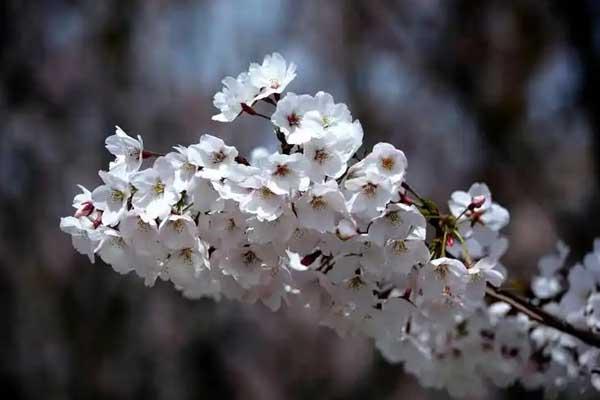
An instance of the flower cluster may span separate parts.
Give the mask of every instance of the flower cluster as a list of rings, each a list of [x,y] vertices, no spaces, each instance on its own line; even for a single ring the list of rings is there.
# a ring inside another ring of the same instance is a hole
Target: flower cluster
[[[61,219],[61,229],[71,235],[75,249],[93,261],[96,255],[122,275],[133,271],[151,287],[158,278],[170,282],[188,298],[227,298],[249,303],[260,302],[273,310],[303,313],[343,335],[359,334],[371,337],[384,356],[392,362],[401,362],[427,386],[445,388],[457,396],[483,392],[488,380],[505,387],[519,379],[529,387],[564,384],[564,370],[574,367],[553,359],[555,350],[565,348],[565,336],[536,325],[523,314],[512,313],[506,303],[486,304],[486,289],[501,286],[507,273],[500,261],[508,242],[499,232],[509,221],[509,213],[494,201],[486,184],[474,184],[468,192],[458,191],[451,195],[448,214],[442,214],[434,203],[417,195],[406,182],[407,160],[402,151],[387,143],[379,143],[364,157],[357,156],[364,132],[345,104],[338,103],[327,93],[306,94],[282,93],[295,76],[296,67],[275,52],[237,77],[223,79],[224,89],[215,95],[214,104],[221,112],[212,119],[228,122],[243,114],[269,118],[281,143],[280,151],[255,150],[249,160],[218,138],[205,133],[196,144],[162,155],[145,150],[141,138],[133,138],[117,127],[116,133],[106,139],[106,149],[116,157],[99,175],[103,183],[91,192],[83,187],[74,200],[75,215]],[[543,261],[542,276],[534,280],[534,292],[545,299],[563,295],[557,306],[570,319],[600,329],[600,296],[591,294],[597,289],[600,267],[600,250],[569,273],[570,290],[565,294],[558,260]],[[270,117],[255,111],[258,104],[274,108]],[[589,372],[594,368],[598,352],[586,357]]]

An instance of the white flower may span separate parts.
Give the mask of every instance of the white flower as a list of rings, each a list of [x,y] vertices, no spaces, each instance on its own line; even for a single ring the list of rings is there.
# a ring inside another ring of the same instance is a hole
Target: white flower
[[[211,212],[217,212],[223,210],[224,205],[224,201],[216,190],[212,181],[195,175],[190,182],[187,193],[189,195],[191,203],[190,209],[196,212],[200,212],[204,213]]]
[[[569,272],[568,276],[569,288],[567,292],[562,298],[560,302],[561,308],[567,315],[567,319],[572,320],[573,318],[577,318],[581,315],[591,293],[595,291],[595,284],[594,275],[580,264],[576,264]]]
[[[387,239],[406,239],[410,234],[417,240],[425,241],[426,229],[426,222],[425,218],[414,205],[410,206],[399,203],[388,204],[384,214],[373,220],[368,231],[369,240],[380,246],[384,246]]]
[[[585,312],[587,325],[588,327],[596,332],[600,332],[600,292],[596,292],[590,296],[587,303]]]
[[[267,148],[261,146],[255,148],[251,151],[250,158],[250,164],[255,167],[262,168],[263,163],[266,162],[266,161],[271,154]]]
[[[264,221],[273,221],[281,215],[287,199],[287,195],[278,195],[269,188],[267,179],[257,178],[240,183],[240,186],[249,190],[248,194],[241,198],[239,208],[244,212],[256,215],[259,220]]]
[[[335,181],[329,181],[323,184],[315,184],[309,191],[305,193],[294,203],[299,223],[302,227],[313,229],[321,233],[328,232],[335,232],[338,220],[347,213],[345,200]]]
[[[388,241],[384,248],[385,262],[385,268],[384,275],[388,280],[398,276],[407,276],[415,265],[426,263],[430,257],[430,253],[424,241],[420,240],[411,240],[411,238],[405,239],[397,239]]]
[[[323,128],[317,113],[316,118],[304,118],[306,113],[314,109],[315,105],[314,97],[307,95],[297,95],[293,93],[288,93],[284,98],[277,103],[277,107],[271,118],[272,122],[282,130],[289,144],[303,144],[316,137],[321,137],[323,134]]]
[[[189,290],[198,285],[197,279],[201,278],[201,273],[208,267],[208,255],[205,247],[200,240],[195,239],[187,246],[172,252],[165,266],[169,279],[173,282],[176,287],[184,291]]]
[[[121,274],[126,274],[134,269],[135,259],[132,250],[122,237],[118,230],[111,229],[107,229],[103,231],[103,238],[98,247],[97,253],[105,263],[109,264],[117,272]]]
[[[366,156],[362,162],[367,170],[372,168],[377,174],[388,177],[395,183],[401,182],[404,178],[405,173],[407,166],[407,160],[403,152],[397,149],[393,145],[386,143],[378,143],[373,148],[372,152]]]
[[[160,242],[158,236],[158,227],[155,220],[144,213],[134,210],[130,210],[121,222],[119,226],[119,230],[126,243],[137,253],[145,256],[149,256],[155,258],[161,258],[167,253],[163,246]]]
[[[267,187],[277,194],[289,194],[298,190],[305,190],[308,185],[308,178],[304,178],[305,161],[302,154],[297,153],[290,155],[286,155],[278,153],[274,153],[262,161],[261,169],[265,171],[268,180]]]
[[[296,77],[296,65],[293,63],[288,64],[280,54],[275,52],[271,55],[266,55],[262,64],[252,63],[249,68],[249,79],[253,86],[260,89],[260,93],[256,96],[255,100],[265,98],[275,93],[279,94],[283,92],[291,81]]]
[[[348,202],[351,213],[359,217],[367,219],[371,219],[377,216],[384,210],[387,203],[391,200],[392,196],[391,187],[388,179],[368,172],[365,176],[350,179],[345,182],[345,186],[351,196]]]
[[[456,217],[461,216],[461,220],[467,220],[473,225],[477,223],[481,223],[493,230],[498,231],[508,224],[509,220],[509,215],[508,211],[496,203],[492,203],[491,193],[486,184],[480,183],[476,183],[471,186],[469,192],[457,191],[451,194],[451,199],[448,204],[452,214]]]
[[[444,257],[433,260],[421,270],[420,279],[420,289],[424,298],[437,298],[443,295],[451,295],[456,297],[462,295],[465,287],[465,283],[468,272],[464,264],[459,260]]]
[[[137,209],[147,214],[152,219],[158,218],[163,219],[167,217],[171,212],[172,207],[176,204],[179,199],[179,194],[173,186],[174,176],[173,167],[165,157],[159,157],[155,162],[153,167],[142,171],[136,174],[132,177],[131,182],[136,190],[132,199],[132,205]]]
[[[238,150],[231,146],[226,146],[222,139],[206,134],[201,136],[199,144],[189,146],[188,156],[192,162],[203,167],[199,173],[202,177],[213,180],[218,180],[227,176],[233,166],[238,163],[234,160],[238,155]]]
[[[335,142],[328,141],[324,139],[314,139],[304,145],[304,151],[306,174],[313,182],[322,183],[326,177],[330,177],[336,179],[342,176],[346,168],[346,163],[342,158]]]
[[[91,262],[94,263],[94,254],[97,246],[101,238],[100,232],[96,232],[92,221],[85,217],[78,218],[72,217],[65,217],[60,219],[60,229],[71,236],[73,246],[80,254],[87,255]]]
[[[537,276],[532,279],[531,288],[536,297],[543,299],[550,299],[559,294],[562,289],[562,285],[560,281],[557,277],[553,276],[548,277],[544,276]]]
[[[313,102],[314,111],[317,111],[320,118],[320,122],[325,130],[336,126],[342,123],[352,123],[352,116],[346,104],[342,103],[335,103],[331,94],[319,90],[314,97],[314,104]]]
[[[252,84],[247,73],[241,73],[237,78],[227,77],[221,81],[224,86],[221,92],[216,93],[213,100],[214,106],[219,109],[222,113],[213,116],[212,119],[221,122],[232,122],[242,111],[242,103],[251,106],[255,98],[259,91],[257,87]]]
[[[107,226],[113,226],[119,223],[127,211],[127,203],[131,195],[129,182],[120,176],[110,172],[99,171],[99,175],[105,184],[98,187],[93,191],[92,196],[94,206],[103,211],[102,216],[102,223]]]
[[[499,287],[505,279],[504,275],[499,271],[495,269],[496,264],[494,260],[487,258],[482,258],[469,268],[466,278],[466,282],[467,282],[465,294],[468,299],[473,303],[478,303],[482,301],[485,294],[486,286],[488,282],[494,286]]]
[[[91,192],[82,185],[77,185],[82,192],[74,197],[73,204],[72,204],[76,211],[74,215],[76,218],[88,216],[94,211],[94,209]]]
[[[173,186],[178,193],[189,189],[189,187],[198,170],[199,165],[195,164],[193,160],[190,157],[188,148],[181,146],[176,146],[174,150],[178,151],[169,153],[164,157],[172,164],[174,171],[174,179]]]
[[[175,250],[186,248],[193,247],[196,240],[196,226],[193,220],[189,216],[179,215],[171,215],[162,221],[159,227],[159,234],[158,238],[165,247]]]
[[[287,210],[276,219],[270,221],[266,220],[261,220],[255,217],[247,219],[248,228],[247,235],[248,235],[248,239],[251,243],[266,244],[271,243],[274,247],[278,247],[282,244],[286,244],[293,234],[297,226],[297,220],[290,210]]]
[[[233,202],[229,201],[225,203],[224,211],[211,216],[211,222],[210,230],[206,232],[201,232],[201,238],[211,243],[218,248],[234,248],[239,247],[246,241],[247,219],[248,214],[243,214]]]
[[[586,269],[594,274],[596,282],[600,285],[600,239],[594,239],[594,250],[586,255],[584,258],[584,265]]]
[[[347,122],[340,122],[327,129],[326,134],[327,137],[331,136],[341,157],[345,162],[351,159],[351,158],[361,146],[362,144],[364,134],[360,122],[357,120],[351,123]]]
[[[128,174],[134,173],[141,167],[143,159],[143,143],[142,139],[139,135],[137,140],[127,135],[121,128],[117,126],[115,134],[107,138],[105,142],[106,147],[110,153],[116,156],[115,161],[110,163],[109,169],[115,173]]]
[[[215,258],[220,260],[219,266],[223,269],[224,273],[232,276],[242,287],[247,288],[258,285],[261,281],[261,275],[277,265],[277,256],[273,251],[271,246],[263,246],[254,244],[246,247],[230,249],[223,253],[219,249],[215,253]]]

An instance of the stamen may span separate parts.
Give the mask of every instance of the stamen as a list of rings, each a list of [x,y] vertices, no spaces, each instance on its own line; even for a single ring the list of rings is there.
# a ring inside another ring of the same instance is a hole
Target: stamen
[[[322,196],[315,196],[310,200],[310,204],[313,208],[314,209],[319,210],[323,209],[327,206],[327,202],[324,200]]]
[[[262,186],[259,190],[262,198],[267,199],[274,196],[274,194],[268,187],[264,186]]]
[[[296,114],[297,113],[293,113],[289,115],[288,114],[287,119],[288,123],[290,127],[296,127],[300,125],[301,117]]]
[[[364,193],[367,197],[372,198],[376,196],[378,185],[369,182],[362,186],[363,195]]]
[[[213,164],[218,164],[224,161],[227,157],[227,155],[222,151],[224,150],[220,150],[220,151],[212,153],[212,160]]]
[[[408,249],[404,240],[398,240],[394,241],[392,246],[393,250],[396,255],[400,255],[405,253],[409,250]]]
[[[165,185],[162,181],[158,180],[157,181],[153,187],[153,189],[156,195],[160,195],[164,194],[165,186]]]
[[[398,211],[394,211],[387,213],[385,217],[391,225],[398,225],[402,223],[402,220]]]
[[[254,252],[252,251],[248,251],[242,254],[242,259],[245,264],[248,265],[255,263],[258,259],[258,258]]]
[[[388,171],[391,171],[393,168],[395,164],[395,160],[391,157],[385,157],[381,159],[381,164],[382,168]]]
[[[323,164],[324,162],[330,158],[330,156],[328,152],[324,149],[317,149],[315,152],[314,156],[314,160],[318,162],[319,164]]]
[[[111,193],[111,199],[115,202],[123,202],[125,196],[123,192],[119,190],[113,189]]]
[[[275,171],[272,175],[284,177],[288,175],[290,172],[289,168],[287,165],[283,164],[277,166]]]

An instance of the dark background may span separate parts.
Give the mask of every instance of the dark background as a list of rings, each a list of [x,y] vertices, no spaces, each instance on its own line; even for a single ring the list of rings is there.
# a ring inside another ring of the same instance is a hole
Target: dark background
[[[185,300],[166,283],[149,290],[134,276],[121,277],[98,261],[94,266],[72,249],[69,238],[58,230],[59,217],[70,214],[77,182],[93,189],[100,181],[96,174],[110,159],[102,144],[117,123],[131,134],[142,134],[148,149],[165,152],[173,145],[195,143],[201,133],[215,133],[247,154],[254,145],[277,146],[265,122],[242,118],[229,125],[211,122],[213,96],[225,75],[236,75],[269,52],[278,51],[298,65],[298,77],[288,89],[306,94],[325,89],[347,105],[364,126],[367,146],[387,140],[405,151],[409,160],[409,181],[415,188],[443,204],[454,189],[467,189],[474,180],[488,182],[497,201],[511,209],[512,221],[507,231],[512,247],[505,260],[515,284],[526,282],[541,255],[552,250],[559,237],[572,246],[575,259],[592,246],[592,239],[600,233],[600,1],[413,0],[409,1],[173,1],[145,0],[35,1],[1,0],[0,7],[0,303],[0,396],[11,399],[116,398],[172,399],[187,398],[281,399],[444,398],[446,394],[424,390],[398,366],[387,365],[363,338],[340,339],[326,328],[316,328],[285,313],[272,314],[261,306]],[[520,397],[523,393],[515,387],[496,396]]]

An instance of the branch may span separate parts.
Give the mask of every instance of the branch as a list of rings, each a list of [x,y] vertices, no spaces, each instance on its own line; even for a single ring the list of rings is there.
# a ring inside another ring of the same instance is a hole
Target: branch
[[[527,300],[508,291],[488,285],[486,291],[486,295],[492,299],[504,302],[508,304],[514,309],[523,313],[533,320],[537,322],[577,338],[583,342],[593,347],[600,348],[600,335],[594,333],[588,330],[581,329],[574,326],[565,321],[550,314],[544,310],[538,307],[533,305]]]

